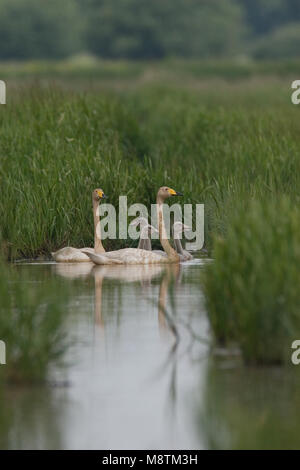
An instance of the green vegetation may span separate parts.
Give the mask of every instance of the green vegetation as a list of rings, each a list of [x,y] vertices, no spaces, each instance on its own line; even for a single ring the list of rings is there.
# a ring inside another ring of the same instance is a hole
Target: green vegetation
[[[254,56],[259,59],[277,59],[295,57],[298,55],[300,46],[300,23],[292,23],[284,26],[275,30],[259,41],[258,40],[256,46]]]
[[[214,246],[214,263],[208,267],[205,278],[205,288],[208,310],[213,332],[218,343],[227,345],[234,342],[239,345],[246,361],[260,363],[289,362],[291,354],[291,345],[300,327],[300,316],[299,312],[300,298],[299,288],[300,276],[299,266],[300,260],[300,209],[288,199],[268,199],[264,201],[254,201],[235,209],[233,215],[229,217],[226,238],[216,238]]]
[[[66,287],[60,282],[44,276],[40,280],[39,284],[31,283],[27,273],[23,276],[16,267],[7,267],[1,261],[0,278],[0,294],[1,298],[0,313],[0,326],[1,338],[6,344],[6,365],[0,368],[0,380],[14,383],[37,382],[46,380],[49,370],[49,366],[53,364],[59,365],[67,345],[65,338],[64,324],[66,315],[67,295]]]
[[[299,184],[299,149],[298,108],[290,103],[290,90],[279,81],[212,82],[186,81],[188,85],[183,87],[183,77],[172,84],[137,81],[135,86],[122,79],[109,89],[106,82],[72,81],[73,91],[64,91],[64,86],[44,85],[33,88],[31,84],[8,95],[9,104],[0,108],[1,137],[0,142],[0,179],[1,189],[0,206],[2,250],[6,258],[36,257],[41,254],[49,255],[51,251],[63,246],[91,246],[93,242],[91,200],[91,192],[94,187],[102,186],[116,207],[119,195],[127,195],[129,204],[139,201],[148,205],[154,201],[157,188],[163,184],[172,185],[185,193],[182,203],[201,202],[206,203],[206,245],[211,247],[211,234],[225,235],[228,224],[228,217],[240,201],[247,203],[252,198],[262,200],[286,193],[296,204]],[[106,248],[118,248],[128,241],[105,241]]]
[[[178,0],[166,1],[154,0],[150,2],[146,0],[118,0],[114,2],[107,0],[90,2],[90,14],[88,18],[89,27],[86,34],[88,49],[92,52],[102,57],[118,58],[145,59],[162,58],[168,56],[199,57],[221,57],[231,55],[236,52],[239,41],[243,33],[242,10],[234,1],[229,0],[225,3],[219,0],[188,0]]]
[[[272,81],[284,78],[291,81],[300,75],[300,61],[293,59],[278,61],[266,61],[262,62],[247,60],[191,60],[169,59],[161,61],[135,61],[121,60],[115,61],[98,59],[91,55],[81,54],[66,60],[45,61],[39,60],[13,62],[9,61],[0,62],[0,76],[2,80],[10,80],[12,84],[19,84],[18,80],[22,79],[30,84],[35,80],[44,80],[47,84],[51,80],[55,81],[68,79],[68,87],[74,86],[77,91],[82,84],[81,89],[86,90],[87,86],[101,87],[114,85],[118,88],[130,87],[156,83],[160,85],[173,84],[183,86],[190,85],[199,87],[198,80],[208,80],[212,78],[228,82],[253,79],[257,80],[268,79]],[[258,92],[262,84],[258,83]],[[213,84],[216,88],[219,83]],[[265,92],[267,87],[265,82]]]
[[[81,35],[83,26],[80,13],[75,0],[65,0],[62,9],[62,3],[58,0],[9,0],[0,0],[0,35],[1,51],[0,55],[2,59],[53,58],[65,57],[76,52],[81,49],[82,45]]]
[[[8,97],[9,105],[0,107],[0,183],[1,253],[7,259],[43,256],[50,257],[50,252],[64,246],[93,246],[91,191],[100,185],[109,196],[109,200],[117,209],[119,195],[128,195],[128,205],[139,201],[149,206],[154,201],[157,188],[163,184],[175,187],[186,195],[179,203],[205,203],[205,243],[215,260],[205,279],[208,310],[216,340],[226,344],[237,341],[247,362],[285,362],[290,352],[290,342],[298,330],[298,252],[300,227],[297,221],[299,200],[300,175],[299,108],[291,104],[289,73],[297,63],[277,64],[237,66],[235,70],[227,64],[187,62],[172,61],[167,64],[130,65],[125,62],[94,64],[99,70],[98,80],[89,81],[86,67],[72,75],[78,65],[70,65],[70,79],[62,73],[58,81],[50,82],[41,74],[39,82],[20,82],[25,66],[20,65]],[[128,240],[105,240],[106,249],[136,245]],[[7,65],[7,70],[13,77],[13,67]],[[241,71],[249,71],[249,80]],[[124,70],[118,78],[117,70]]]
[[[238,56],[279,58],[298,57],[298,42],[297,33],[300,22],[300,9],[298,0],[139,0],[65,0],[63,9],[59,0],[0,0],[0,59],[49,59],[65,57],[86,52],[104,58],[125,58],[137,60],[160,59],[169,57],[210,58],[225,58]]]

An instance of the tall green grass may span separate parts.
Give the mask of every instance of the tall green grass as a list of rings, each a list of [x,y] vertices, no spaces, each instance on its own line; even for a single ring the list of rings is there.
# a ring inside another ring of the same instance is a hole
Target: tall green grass
[[[217,343],[225,345],[238,344],[246,361],[258,363],[274,363],[291,362],[291,343],[300,336],[300,290],[300,210],[287,197],[268,201],[251,201],[247,206],[239,208],[229,219],[226,238],[216,238],[214,245],[214,263],[207,268],[204,282],[209,316],[213,332]]]
[[[126,64],[111,64],[110,79],[118,67],[123,67],[123,77],[128,76],[129,86],[123,87],[121,81],[108,85],[106,79],[72,81],[72,92],[67,80],[51,85],[47,82],[8,82],[8,105],[0,107],[0,225],[1,251],[7,260],[26,257],[50,256],[50,252],[64,246],[93,246],[91,192],[96,187],[102,187],[109,197],[109,202],[118,207],[118,195],[128,195],[128,204],[140,202],[149,206],[155,199],[157,188],[166,184],[184,192],[182,203],[205,203],[205,243],[215,258],[215,263],[208,272],[205,285],[209,313],[214,333],[219,342],[238,342],[247,361],[262,362],[284,362],[289,352],[289,340],[298,333],[298,271],[298,215],[300,176],[300,132],[299,108],[291,104],[289,79],[290,67],[280,64],[275,74],[251,73],[251,80],[236,81],[231,78],[226,64],[207,64],[207,74],[200,64],[170,64],[170,70],[155,75],[155,67],[146,73],[140,64],[135,71],[126,72]],[[130,240],[105,240],[107,250],[132,244]],[[171,70],[175,70],[177,79],[167,82]],[[201,81],[205,75],[212,80]],[[69,64],[71,74],[73,65]]]
[[[210,248],[213,234],[226,235],[229,216],[241,201],[247,206],[249,199],[266,200],[283,193],[295,203],[299,202],[300,157],[299,109],[290,103],[289,88],[277,83],[266,83],[259,85],[212,85],[200,90],[152,85],[125,91],[101,90],[93,87],[70,92],[59,86],[43,87],[27,85],[8,94],[8,105],[0,107],[0,215],[2,240],[2,251],[8,259],[49,255],[51,251],[66,245],[84,246],[93,244],[91,191],[100,185],[109,196],[109,202],[117,206],[119,195],[128,195],[128,203],[141,202],[149,206],[155,199],[157,188],[165,183],[185,193],[182,203],[205,203],[206,223],[206,244]],[[104,242],[108,249],[129,245],[130,241],[108,240]]]

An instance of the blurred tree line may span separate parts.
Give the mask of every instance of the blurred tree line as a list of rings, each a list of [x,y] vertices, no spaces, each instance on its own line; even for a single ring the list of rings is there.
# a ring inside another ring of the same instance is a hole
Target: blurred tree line
[[[0,0],[0,59],[61,58],[83,52],[89,52],[105,58],[157,59],[171,56],[199,58],[215,58],[245,55],[261,58],[297,57],[300,44],[300,0],[294,0],[53,0]]]

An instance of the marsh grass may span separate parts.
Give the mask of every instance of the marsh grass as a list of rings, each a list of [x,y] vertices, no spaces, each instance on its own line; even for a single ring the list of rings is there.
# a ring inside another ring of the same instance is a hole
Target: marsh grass
[[[164,184],[175,187],[186,195],[179,203],[204,203],[206,218],[205,236],[207,248],[211,248],[212,234],[226,235],[229,216],[240,202],[247,206],[250,199],[263,200],[285,193],[297,205],[300,174],[299,156],[300,142],[298,108],[290,103],[289,89],[280,84],[263,83],[259,86],[234,84],[196,90],[185,87],[147,86],[134,90],[121,91],[89,89],[86,83],[86,91],[68,91],[58,86],[26,86],[17,90],[9,99],[8,105],[0,108],[0,182],[1,186],[0,205],[2,252],[7,259],[32,258],[42,254],[49,258],[50,252],[64,246],[93,246],[91,191],[96,187],[102,187],[109,196],[109,202],[118,207],[118,195],[128,195],[128,203],[141,202],[149,206],[155,199],[157,188]],[[131,240],[105,240],[106,249],[135,245]]]
[[[300,211],[286,197],[267,202],[250,202],[247,208],[240,207],[229,220],[226,238],[216,238],[214,244],[214,262],[206,268],[204,282],[208,311],[213,333],[218,344],[228,345],[234,342],[238,344],[247,363],[277,363],[290,362],[292,341],[299,336],[300,326],[300,293],[299,289],[300,277],[299,265],[300,261]]]
[[[2,381],[13,383],[22,383],[43,382],[47,377],[50,367],[53,363],[57,366],[62,363],[63,354],[68,345],[66,338],[65,324],[68,290],[64,284],[53,279],[47,278],[41,278],[39,282],[31,282],[27,276],[23,276],[16,267],[9,267],[1,263],[0,278],[0,295],[1,299],[0,310],[0,336],[6,345],[6,365],[0,366],[0,377]]]
[[[6,259],[50,257],[50,252],[67,245],[78,247],[93,245],[91,193],[95,187],[102,187],[117,210],[119,195],[127,195],[129,205],[138,201],[148,206],[154,202],[158,186],[167,185],[185,193],[179,203],[205,203],[205,245],[216,259],[205,282],[209,313],[216,339],[223,342],[238,341],[248,362],[283,362],[290,352],[288,343],[293,335],[298,336],[298,272],[298,216],[300,177],[300,132],[299,107],[291,105],[291,76],[295,79],[299,63],[263,64],[246,64],[230,68],[228,64],[173,63],[169,61],[161,65],[96,64],[107,69],[101,76],[75,73],[77,65],[71,62],[61,74],[49,73],[52,65],[46,64],[44,79],[40,81],[39,64],[35,64],[37,81],[30,80],[30,63],[25,84],[22,65],[17,74],[12,63],[1,69],[13,80],[12,89],[8,81],[8,105],[0,107],[0,223],[1,252]],[[104,240],[106,250],[136,245],[132,240]],[[59,81],[51,81],[51,76],[60,77]]]

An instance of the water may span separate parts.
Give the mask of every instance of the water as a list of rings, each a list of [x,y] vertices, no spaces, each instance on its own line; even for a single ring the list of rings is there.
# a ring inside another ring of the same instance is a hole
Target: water
[[[129,266],[95,267],[91,264],[33,264],[16,266],[26,282],[37,289],[42,281],[55,277],[70,288],[70,298],[65,314],[67,337],[73,341],[65,355],[65,368],[52,367],[49,386],[7,386],[1,391],[0,414],[0,448],[7,449],[164,449],[300,448],[300,368],[246,368],[238,355],[222,351],[212,354],[210,332],[201,289],[200,277],[205,261],[196,260],[179,266]]]
[[[7,424],[1,427],[3,448],[112,449],[146,448],[165,449],[195,449],[201,447],[195,417],[195,412],[201,388],[201,370],[206,364],[200,360],[207,356],[208,343],[196,341],[193,332],[207,340],[209,334],[207,318],[203,306],[203,297],[199,285],[199,277],[204,261],[197,260],[180,266],[117,266],[97,267],[90,264],[41,264],[21,265],[17,267],[31,284],[35,282],[38,289],[40,280],[55,275],[71,287],[71,298],[66,313],[68,334],[73,342],[66,355],[67,368],[51,370],[51,387],[9,387],[6,398],[11,409]]]

